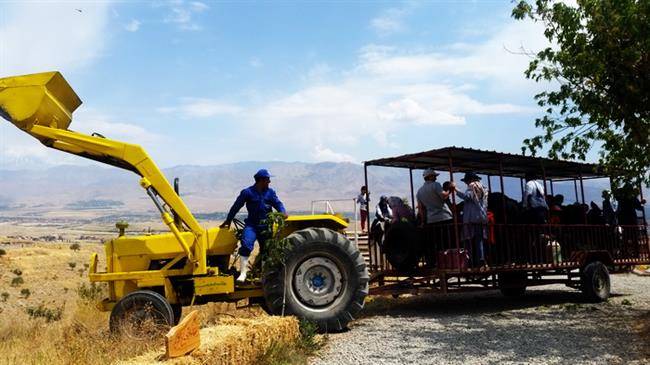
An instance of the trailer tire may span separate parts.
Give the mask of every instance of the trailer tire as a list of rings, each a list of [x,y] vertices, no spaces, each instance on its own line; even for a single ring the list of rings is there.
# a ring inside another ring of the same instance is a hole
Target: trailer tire
[[[115,306],[111,311],[110,320],[110,330],[114,333],[119,333],[138,340],[152,338],[169,329],[174,323],[174,313],[172,307],[165,297],[156,292],[148,290],[139,290],[130,293],[123,297]]]
[[[265,301],[269,312],[275,315],[292,315],[314,322],[317,326],[320,333],[342,331],[363,307],[368,291],[369,276],[364,259],[356,246],[340,233],[326,228],[308,228],[291,233],[287,238],[289,244],[285,252],[284,263],[271,268],[267,268],[263,274],[263,285]]]
[[[505,272],[499,274],[498,278],[499,282],[499,288],[502,294],[506,297],[520,297],[525,294],[526,290],[527,272]]]
[[[595,261],[586,265],[582,271],[581,280],[581,291],[590,302],[601,302],[605,301],[609,298],[611,291],[611,285],[609,273],[607,268],[601,261]]]

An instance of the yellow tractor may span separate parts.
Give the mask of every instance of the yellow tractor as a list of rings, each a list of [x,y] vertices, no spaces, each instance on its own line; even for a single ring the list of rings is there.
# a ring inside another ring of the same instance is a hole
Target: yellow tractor
[[[140,335],[146,323],[169,326],[179,322],[183,306],[216,301],[236,301],[246,298],[253,302],[258,302],[271,314],[292,314],[315,322],[321,331],[338,331],[344,329],[363,307],[368,290],[369,275],[364,260],[357,247],[344,236],[346,221],[335,215],[320,215],[288,216],[279,236],[289,243],[284,252],[284,263],[265,268],[260,281],[236,286],[230,267],[230,258],[238,244],[234,230],[215,228],[206,229],[199,224],[174,188],[142,147],[109,139],[97,133],[87,135],[69,130],[73,112],[80,106],[81,100],[59,72],[49,72],[0,79],[0,115],[48,147],[128,170],[141,176],[140,184],[160,212],[162,220],[170,232],[165,234],[126,236],[122,225],[118,237],[105,243],[106,271],[98,271],[98,254],[92,254],[89,272],[90,282],[108,282],[108,297],[99,304],[102,309],[110,312],[110,328],[115,331],[128,331],[133,335]]]

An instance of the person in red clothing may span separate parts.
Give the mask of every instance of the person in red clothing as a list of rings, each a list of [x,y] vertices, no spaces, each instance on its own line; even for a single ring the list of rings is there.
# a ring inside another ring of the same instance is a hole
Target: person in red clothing
[[[360,190],[360,194],[356,197],[356,203],[359,204],[360,214],[361,225],[362,233],[367,233],[366,229],[366,225],[368,222],[368,194],[366,186],[362,186]]]

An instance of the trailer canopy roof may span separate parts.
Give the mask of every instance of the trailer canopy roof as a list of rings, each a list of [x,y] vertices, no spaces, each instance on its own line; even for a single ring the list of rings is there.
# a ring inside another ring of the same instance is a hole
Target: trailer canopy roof
[[[473,171],[480,174],[493,175],[498,175],[502,172],[503,176],[522,177],[528,172],[538,174],[541,178],[544,174],[547,179],[564,180],[583,178],[607,178],[599,165],[558,160],[475,149],[456,147],[452,146],[423,152],[367,161],[363,165],[368,166],[379,166],[418,169],[432,168],[442,171],[449,171],[451,162],[453,172],[462,172]]]

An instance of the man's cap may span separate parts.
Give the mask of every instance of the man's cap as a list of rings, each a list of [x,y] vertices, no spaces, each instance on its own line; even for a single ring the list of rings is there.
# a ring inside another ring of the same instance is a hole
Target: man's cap
[[[439,174],[434,169],[430,168],[424,170],[422,176],[425,178],[431,176],[438,176]]]
[[[467,183],[472,181],[481,180],[481,177],[476,174],[477,173],[471,172],[466,172],[464,178],[460,180],[466,183]]]
[[[259,169],[254,176],[255,179],[262,178],[268,178],[272,177],[268,171],[267,169]]]

